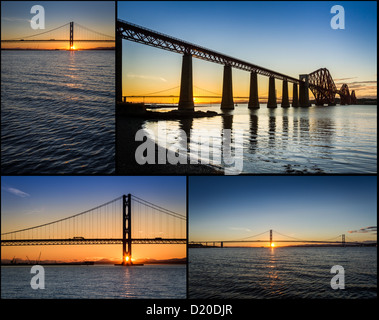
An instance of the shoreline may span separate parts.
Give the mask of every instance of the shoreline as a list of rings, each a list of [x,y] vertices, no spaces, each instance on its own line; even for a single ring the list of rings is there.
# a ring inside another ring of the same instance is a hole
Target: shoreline
[[[183,175],[189,174],[194,175],[210,174],[215,175],[223,175],[224,172],[210,166],[202,164],[179,164],[173,165],[168,163],[164,164],[149,164],[139,165],[135,159],[135,151],[143,142],[139,141],[135,141],[135,135],[137,131],[141,129],[146,120],[141,117],[137,117],[128,115],[123,115],[116,111],[116,173],[119,174],[137,175],[135,174],[150,175],[164,175],[168,174]],[[163,151],[166,155],[168,150],[152,142],[155,144],[155,160],[158,161],[158,155]]]

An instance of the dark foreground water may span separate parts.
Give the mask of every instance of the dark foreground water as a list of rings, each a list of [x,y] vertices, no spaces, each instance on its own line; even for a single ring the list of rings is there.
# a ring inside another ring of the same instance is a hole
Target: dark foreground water
[[[41,289],[35,290],[31,288],[30,281],[35,274],[30,273],[32,267],[1,267],[1,298],[24,298],[31,299],[35,298],[60,299],[80,299],[121,298],[160,298],[165,299],[186,298],[186,265],[148,265],[132,267],[125,267],[109,265],[102,266],[45,266],[45,289]]]
[[[341,298],[345,299],[354,298],[377,298],[377,249],[373,247],[354,248],[350,247],[318,248],[314,247],[310,248],[288,247],[286,248],[207,248],[189,249],[189,298],[221,298],[230,299],[235,298],[240,299],[251,298],[255,299],[264,298],[299,298],[314,299]],[[341,265],[345,271],[345,290],[333,290],[330,285],[331,279],[336,275],[329,272],[333,265]]]
[[[114,100],[115,102],[114,51],[2,51],[1,56],[1,170],[3,174],[74,173],[114,173],[115,123]]]
[[[152,130],[157,138],[158,125],[163,123],[166,127],[160,130],[166,133],[170,140],[185,149],[198,151],[204,143],[198,137],[204,138],[208,134],[215,136],[217,140],[221,140],[221,129],[243,130],[243,137],[241,145],[242,155],[238,158],[243,161],[242,173],[368,173],[377,173],[377,106],[365,105],[335,106],[331,107],[285,108],[268,109],[264,103],[258,110],[249,110],[246,105],[242,104],[235,107],[234,111],[224,112],[224,116],[166,121],[147,121],[143,128]],[[221,148],[210,149],[210,157],[196,157],[201,160],[208,159],[209,164],[214,164],[214,155],[221,156]],[[214,105],[206,107],[197,107],[196,110],[211,110],[221,113],[220,106]],[[178,136],[178,129],[182,129],[186,134],[188,141],[184,141],[183,136]],[[222,161],[221,167],[234,167],[229,164]],[[160,139],[158,143],[163,146],[164,142]]]

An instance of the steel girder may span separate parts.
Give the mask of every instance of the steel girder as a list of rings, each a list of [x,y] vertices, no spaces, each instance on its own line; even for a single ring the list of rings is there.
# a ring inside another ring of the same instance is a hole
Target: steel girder
[[[332,77],[331,76],[329,70],[325,68],[321,68],[309,74],[309,86],[314,96],[316,101],[316,105],[331,104],[335,104],[335,95],[337,90]]]
[[[344,83],[339,90],[337,88],[329,71],[325,68],[321,68],[309,74],[309,86],[314,96],[316,101],[316,105],[331,104],[335,104],[335,95],[338,94],[340,95],[340,105],[351,104],[355,104],[357,103],[354,89],[350,96],[348,85]],[[352,95],[354,91],[354,96]]]
[[[232,67],[246,71],[255,72],[258,74],[294,83],[299,83],[299,79],[294,78],[250,63],[234,58],[212,50],[184,41],[146,28],[118,19],[116,25],[116,37],[120,37],[123,39],[174,52],[182,54],[190,54],[194,57],[200,59],[224,65],[229,65]]]
[[[343,84],[341,87],[341,88],[338,93],[340,94],[340,98],[341,100],[340,104],[342,105],[346,105],[351,104],[350,93],[349,94],[349,89],[347,84]]]

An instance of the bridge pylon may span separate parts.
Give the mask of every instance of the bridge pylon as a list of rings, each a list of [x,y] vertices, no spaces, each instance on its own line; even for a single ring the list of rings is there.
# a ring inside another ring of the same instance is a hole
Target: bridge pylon
[[[74,44],[74,22],[70,22],[70,33],[69,46],[69,50],[73,50]]]
[[[273,236],[272,233],[272,229],[270,229],[270,249],[272,246],[273,239],[272,241]]]
[[[130,193],[127,195],[123,195],[123,230],[122,234],[123,236],[122,245],[123,257],[122,261],[122,265],[132,265],[131,252],[132,245],[131,226],[131,195]]]

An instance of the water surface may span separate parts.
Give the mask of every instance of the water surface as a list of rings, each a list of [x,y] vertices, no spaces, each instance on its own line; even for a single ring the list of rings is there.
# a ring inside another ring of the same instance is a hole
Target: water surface
[[[1,268],[1,298],[34,299],[85,299],[134,298],[149,299],[161,298],[163,299],[186,298],[186,265],[149,265],[130,267],[125,267],[109,265],[96,265],[92,266],[45,266],[45,289],[33,290],[30,285],[33,274],[30,273],[31,267],[23,266],[9,266]]]
[[[201,130],[217,132],[217,139],[221,140],[221,129],[240,129],[244,131],[241,147],[243,151],[243,168],[242,173],[277,173],[281,174],[302,173],[337,173],[350,174],[377,173],[377,106],[365,105],[333,106],[333,107],[285,108],[268,109],[264,103],[258,110],[249,110],[246,105],[240,104],[233,111],[225,112],[223,116],[203,118],[164,121],[166,127],[164,131],[171,140],[187,150],[199,150],[200,144]],[[152,130],[157,138],[158,125],[164,122],[148,120],[143,127]],[[209,110],[221,112],[219,105],[197,107],[196,110]],[[220,156],[220,148],[211,151],[209,159],[211,164],[214,158],[212,152]],[[188,141],[177,133],[180,128],[186,133]],[[222,162],[221,167],[231,166]],[[163,145],[164,141],[158,140],[159,145]]]
[[[110,173],[114,173],[115,118],[114,51],[1,51],[1,170],[3,174],[37,174],[41,173],[52,174],[62,173],[75,174]]]
[[[193,248],[189,249],[189,298],[254,299],[267,298],[328,299],[332,298],[351,299],[357,298],[364,299],[377,297],[377,252],[375,247],[350,247],[310,248],[289,247],[285,248]],[[345,290],[333,290],[329,284],[335,274],[329,273],[333,265],[339,265],[343,267],[345,272]]]

